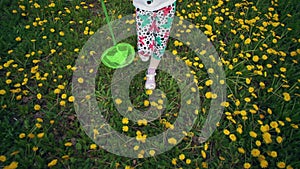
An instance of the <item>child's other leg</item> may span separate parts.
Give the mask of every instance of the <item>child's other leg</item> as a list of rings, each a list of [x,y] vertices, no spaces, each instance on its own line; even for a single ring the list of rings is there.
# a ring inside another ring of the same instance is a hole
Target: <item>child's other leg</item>
[[[136,10],[136,20],[137,38],[137,42],[138,54],[142,61],[148,61],[152,54],[154,49],[154,38],[153,34],[150,30],[151,25],[153,21],[152,17],[152,13],[154,12],[142,10],[138,8]]]

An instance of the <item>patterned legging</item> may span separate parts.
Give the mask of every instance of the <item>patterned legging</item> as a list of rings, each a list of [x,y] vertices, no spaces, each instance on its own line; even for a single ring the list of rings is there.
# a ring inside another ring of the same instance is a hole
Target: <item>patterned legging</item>
[[[136,10],[136,21],[138,41],[137,44],[138,49],[138,53],[141,55],[150,57],[151,56],[159,60],[161,59],[165,51],[167,44],[171,28],[175,13],[176,3],[163,8],[156,11],[150,11],[142,10],[138,8]]]

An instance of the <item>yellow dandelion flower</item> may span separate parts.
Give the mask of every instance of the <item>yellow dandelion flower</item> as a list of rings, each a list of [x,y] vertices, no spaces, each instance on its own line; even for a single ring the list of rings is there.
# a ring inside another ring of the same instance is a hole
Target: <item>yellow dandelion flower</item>
[[[38,150],[38,147],[35,146],[31,149],[35,152]]]
[[[270,130],[268,129],[270,129],[268,124],[264,125],[263,124],[260,128],[260,129],[262,132],[266,132]]]
[[[237,138],[236,137],[234,134],[230,134],[229,137],[231,141],[236,141]]]
[[[126,169],[132,169],[131,166],[126,165],[125,168]]]
[[[207,86],[209,86],[213,84],[213,81],[210,79],[206,81],[205,84]]]
[[[231,132],[227,129],[224,129],[223,132],[225,135],[229,135],[230,133]]]
[[[243,131],[241,127],[239,127],[235,130],[240,134],[242,134]]]
[[[74,52],[79,52],[79,50],[80,49],[76,48],[75,47]]]
[[[190,165],[189,164],[191,163],[191,159],[186,159],[186,164]]]
[[[250,78],[246,78],[246,84],[250,84],[252,79]]]
[[[177,159],[175,158],[173,158],[171,162],[174,166],[175,165],[177,164]]]
[[[129,119],[125,117],[125,118],[122,119],[122,124],[128,124],[129,123]]]
[[[14,50],[10,50],[6,53],[10,54],[14,52]]]
[[[201,150],[201,154],[202,158],[206,159],[207,155],[206,157],[206,152],[203,150]]]
[[[140,133],[137,132],[136,140],[141,142],[144,143],[145,143],[147,136],[146,134],[142,134],[139,132]]]
[[[122,100],[120,98],[116,98],[118,99],[115,99],[115,103],[118,105],[122,103]]]
[[[268,144],[272,143],[272,141],[271,134],[267,132],[266,132],[264,133],[263,134],[263,138],[265,143]]]
[[[245,152],[244,148],[240,147],[239,146],[238,151],[239,153],[244,154]]]
[[[149,153],[152,157],[153,156],[155,155],[155,151],[154,150],[150,150]]]
[[[55,7],[57,5],[53,2],[52,2],[47,6],[50,7]]]
[[[271,129],[272,128],[277,128],[278,127],[278,123],[275,121],[274,121],[270,122]]]
[[[121,131],[128,132],[129,128],[128,126],[123,126],[122,129],[123,130]]]
[[[286,117],[285,119],[287,122],[291,122],[292,121],[290,117]]]
[[[50,124],[54,124],[55,121],[54,120],[50,120]]]
[[[66,88],[65,87],[64,85],[58,85],[57,88],[62,90]]]
[[[179,157],[180,160],[184,160],[185,159],[185,155],[184,154],[180,154]]]
[[[158,102],[158,104],[163,104],[163,100],[161,99],[159,99]]]
[[[40,138],[44,137],[45,134],[42,132],[43,133],[39,133],[38,132],[37,137]]]
[[[169,122],[165,122],[165,127],[167,128],[174,129],[174,125]]]
[[[65,93],[61,95],[62,100],[63,99],[66,99],[67,97],[67,93],[66,95]]]
[[[292,51],[291,53],[290,51],[290,56],[294,57],[295,55],[296,57],[297,53],[296,51]]]
[[[177,140],[174,138],[169,138],[168,141],[169,145],[170,144],[176,145],[177,144]]]
[[[225,157],[221,156],[219,156],[219,159],[223,161],[226,160]]]
[[[2,155],[0,157],[0,161],[3,162],[7,161],[6,160],[6,156]]]
[[[60,106],[65,106],[66,105],[66,101],[62,100],[61,102],[60,100]]]
[[[135,145],[133,149],[136,151],[139,149],[139,146],[136,145],[136,147]]]
[[[260,150],[259,150],[255,148],[251,150],[251,155],[254,157],[258,157],[260,154]]]
[[[69,155],[65,155],[61,157],[63,158],[61,159],[65,159],[65,160],[69,159]]]
[[[61,36],[65,36],[65,33],[62,31],[60,31],[59,34]]]
[[[247,45],[251,43],[251,39],[249,38],[247,38],[244,42],[245,45]],[[242,37],[241,39],[243,39]]]
[[[41,106],[37,104],[34,106],[34,110],[39,111],[41,108]]]
[[[43,97],[42,96],[39,92],[36,97],[37,97],[38,101],[39,100]]]
[[[225,107],[229,107],[230,103],[229,105],[229,102],[225,102],[227,101],[223,102],[222,101],[221,106]]]
[[[48,167],[52,167],[56,165],[58,160],[56,159],[52,160],[52,161],[48,163]]]
[[[286,68],[285,67],[281,67],[280,70],[282,72],[286,72]]]
[[[254,131],[250,131],[249,134],[251,137],[256,138],[257,136],[257,135]]]
[[[82,78],[78,78],[78,80],[76,80],[80,83],[83,83],[84,81],[84,79]]]
[[[178,54],[177,50],[172,50],[172,54],[175,55],[177,55]]]
[[[280,143],[278,144],[282,143],[283,139],[281,136],[277,136],[276,139],[277,143]]]
[[[18,36],[18,37],[15,38],[15,40],[19,42],[20,40],[21,42],[22,38]]]
[[[267,168],[268,166],[268,162],[265,160],[261,160],[260,163],[260,167],[263,168]]]
[[[91,144],[90,147],[91,150],[95,150],[97,147],[97,145],[95,144]]]
[[[18,162],[15,161],[11,162],[8,166],[4,166],[4,168],[2,169],[16,169],[18,166]]]
[[[244,101],[248,103],[252,101],[251,100],[249,97],[245,97],[247,98],[244,98]]]
[[[286,124],[282,121],[280,120],[278,121],[279,125],[284,126]]]
[[[274,158],[278,157],[277,156],[277,152],[275,151],[271,151],[269,155]]]
[[[11,79],[7,79],[6,82],[6,84],[11,84],[12,82],[12,80]],[[6,91],[2,89],[1,91],[0,89],[0,94],[3,95],[7,92]]]
[[[151,95],[153,92],[153,90],[148,89],[147,91],[146,89],[146,94],[149,95]]]
[[[138,120],[138,124],[139,126],[143,125],[147,125],[147,120],[145,119],[140,119],[142,120]]]
[[[66,142],[64,145],[67,147],[69,147],[73,145],[72,142]]]
[[[43,126],[39,123],[37,123],[34,125],[38,128],[41,128]]]
[[[144,106],[147,107],[149,106],[150,102],[148,100],[144,100]]]
[[[128,107],[127,110],[129,111],[133,111],[133,108],[132,107]]]
[[[209,68],[207,71],[208,73],[213,74],[214,73],[214,69],[213,68]],[[212,79],[211,81],[211,85],[213,83]]]
[[[243,164],[245,165],[243,165],[245,169],[249,169],[251,166],[251,164],[247,162],[245,163]]]
[[[248,90],[250,93],[254,92],[255,91],[254,87],[249,87]]]
[[[206,162],[202,162],[201,165],[203,168],[208,168],[208,163]]]
[[[268,114],[272,114],[272,111],[269,107],[267,110]]]
[[[278,162],[277,165],[278,168],[285,168],[286,166],[285,162]]]
[[[191,104],[191,99],[190,99],[185,102],[189,105]]]
[[[25,133],[21,133],[20,135],[19,133],[19,138],[21,139],[27,136],[26,135]]]
[[[252,58],[252,59],[254,62],[258,62],[260,58],[258,57],[260,56],[254,55]]]
[[[68,99],[69,102],[74,102],[75,98],[74,96],[70,96]]]
[[[255,142],[256,146],[260,147],[261,145],[261,141],[257,140]]]
[[[31,139],[35,137],[36,136],[32,133],[30,133],[26,136],[30,138],[31,138]]]
[[[212,92],[206,92],[205,95],[206,98],[208,99],[212,98]]]
[[[291,97],[290,99],[290,94],[286,92],[284,92],[283,95],[285,101],[290,101]]]

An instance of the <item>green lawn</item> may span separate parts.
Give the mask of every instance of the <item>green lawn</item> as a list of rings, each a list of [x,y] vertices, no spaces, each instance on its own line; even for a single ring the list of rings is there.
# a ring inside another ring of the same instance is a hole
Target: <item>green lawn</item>
[[[97,31],[100,27],[106,24],[104,14],[100,2],[93,0],[82,1],[72,0],[43,1],[39,0],[1,0],[0,33],[0,139],[0,168],[132,168],[280,168],[295,169],[300,168],[299,156],[300,138],[299,126],[300,116],[300,85],[300,35],[300,5],[298,0],[281,1],[277,0],[219,0],[189,1],[177,0],[177,17],[190,21],[208,37],[216,49],[225,70],[226,79],[224,84],[227,90],[226,101],[221,104],[225,107],[222,118],[212,136],[203,143],[199,142],[199,132],[208,113],[212,99],[211,83],[204,63],[188,48],[188,44],[181,43],[174,38],[170,39],[168,49],[190,68],[199,89],[199,97],[202,104],[194,126],[180,143],[167,152],[157,155],[152,152],[153,157],[133,159],[116,155],[108,152],[96,144],[83,130],[76,115],[72,93],[72,75],[76,70],[75,63],[83,46]],[[115,100],[111,98],[110,84],[114,70],[101,65],[98,71],[102,73],[96,80],[96,90],[95,95],[100,108],[107,110],[102,114],[114,129],[133,138],[140,138],[140,133],[147,138],[171,128],[181,108],[179,87],[175,80],[167,72],[159,71],[157,81],[159,88],[165,93],[168,100],[165,113],[158,119],[152,122],[137,124],[120,115],[114,105]],[[144,90],[144,72],[140,72],[131,82],[129,92],[132,104],[136,109],[145,110],[150,106],[149,97],[151,91]],[[131,1],[115,0],[106,2],[109,15],[115,20],[134,13],[134,7]],[[132,37],[125,40],[135,46],[137,37]],[[184,31],[189,30],[188,25]],[[143,149],[140,157],[143,157]]]

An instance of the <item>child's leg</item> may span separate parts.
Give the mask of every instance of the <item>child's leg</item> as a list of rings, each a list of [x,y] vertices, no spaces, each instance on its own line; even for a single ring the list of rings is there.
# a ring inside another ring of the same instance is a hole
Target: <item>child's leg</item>
[[[157,31],[156,30],[154,34],[155,38],[155,46],[152,57],[150,63],[150,68],[157,68],[160,61],[164,53],[167,46],[168,38],[169,40],[170,31],[174,17],[175,13],[175,8],[176,4],[174,2],[173,4],[163,8],[156,13],[156,17],[155,20],[158,28]]]
[[[142,10],[138,8],[136,10],[136,21],[137,35],[138,41],[137,43],[138,53],[142,61],[148,61],[152,54],[154,49],[154,37],[153,33],[150,28],[151,28],[151,24],[153,23],[153,17],[152,19],[153,12],[149,11]]]
[[[155,40],[155,45],[153,53],[151,58],[150,63],[148,70],[147,80],[145,85],[147,89],[155,89],[156,86],[155,81],[156,70],[165,51],[170,33],[170,31],[174,17],[175,13],[175,3],[173,3],[173,4],[158,11],[154,12],[154,21],[152,24],[150,29],[154,31]]]

